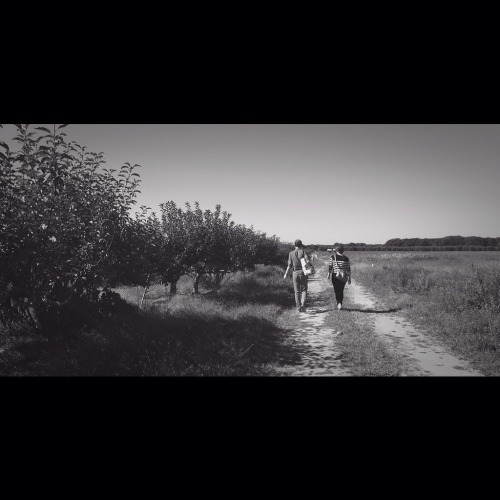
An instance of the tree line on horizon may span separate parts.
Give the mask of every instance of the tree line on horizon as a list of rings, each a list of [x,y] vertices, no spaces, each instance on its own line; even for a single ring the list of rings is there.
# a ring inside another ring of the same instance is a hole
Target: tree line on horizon
[[[349,243],[343,243],[345,250],[354,251],[500,251],[500,237],[492,237],[462,236],[459,235],[455,236],[448,236],[440,238],[394,238],[387,241],[383,244]],[[312,250],[326,251],[341,243],[337,242],[332,245],[315,244],[307,246]]]

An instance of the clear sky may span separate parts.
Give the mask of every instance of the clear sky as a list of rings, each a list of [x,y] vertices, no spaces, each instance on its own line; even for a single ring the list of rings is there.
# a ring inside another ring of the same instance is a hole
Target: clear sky
[[[141,183],[137,206],[144,204],[159,212],[159,204],[171,199],[181,206],[199,201],[202,209],[213,209],[217,203],[231,214],[234,221],[289,241],[299,238],[306,244],[330,244],[337,242],[383,243],[392,238],[437,238],[451,235],[500,237],[500,125],[460,124],[445,125],[322,124],[78,124],[65,127],[69,140],[75,140],[92,151],[104,153],[108,168],[118,168],[125,162],[140,164]],[[5,125],[0,134],[3,140],[12,136],[12,129]]]

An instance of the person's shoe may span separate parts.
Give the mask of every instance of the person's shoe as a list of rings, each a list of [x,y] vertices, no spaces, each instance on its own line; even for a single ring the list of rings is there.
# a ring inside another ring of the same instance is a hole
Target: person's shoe
[[[340,303],[338,303],[337,308],[339,310],[343,309],[342,308],[342,304]]]
[[[297,310],[297,312],[302,312],[302,307],[298,307]]]

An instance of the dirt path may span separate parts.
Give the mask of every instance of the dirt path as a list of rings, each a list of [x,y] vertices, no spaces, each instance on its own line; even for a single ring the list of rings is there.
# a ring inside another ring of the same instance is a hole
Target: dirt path
[[[341,332],[337,330],[324,326],[326,316],[335,312],[332,307],[331,295],[327,291],[332,287],[326,278],[327,269],[323,264],[322,268],[318,266],[316,274],[310,277],[308,281],[308,295],[306,312],[298,313],[298,327],[291,335],[289,339],[291,343],[295,345],[301,355],[301,361],[293,367],[289,375],[298,376],[352,376],[352,373],[342,364],[342,354],[336,345],[336,338]]]
[[[289,374],[295,376],[353,376],[351,372],[343,365],[341,352],[337,346],[336,339],[341,332],[324,325],[326,318],[333,314],[347,314],[351,311],[364,312],[363,321],[374,326],[375,332],[391,349],[407,358],[409,369],[404,375],[417,376],[483,376],[480,372],[472,369],[467,361],[451,354],[448,349],[412,325],[394,311],[383,306],[360,285],[353,282],[351,286],[346,285],[346,296],[355,307],[346,307],[344,311],[335,311],[331,282],[326,279],[328,270],[325,261],[317,260],[317,273],[309,278],[307,307],[306,312],[297,314],[298,324],[289,339],[300,354],[300,361],[290,368]]]
[[[386,310],[377,303],[376,299],[372,296],[361,286],[353,283],[349,291],[352,302],[360,306],[358,310],[366,313],[367,321],[373,321],[376,333],[390,345],[392,349],[398,352],[407,358],[411,365],[408,375],[419,376],[483,376],[480,372],[471,368],[468,362],[464,359],[451,354],[448,349],[415,327],[408,321],[390,310]]]

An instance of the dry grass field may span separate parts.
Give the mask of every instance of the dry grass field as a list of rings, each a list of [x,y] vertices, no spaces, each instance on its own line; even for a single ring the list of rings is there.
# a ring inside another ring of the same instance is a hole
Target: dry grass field
[[[362,284],[389,307],[395,307],[412,322],[422,328],[430,335],[439,338],[455,352],[470,360],[475,367],[487,375],[500,375],[500,252],[482,252],[347,252],[351,260],[353,280]]]

